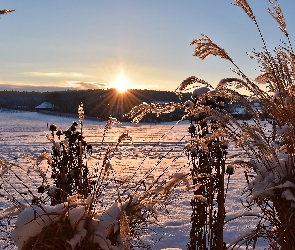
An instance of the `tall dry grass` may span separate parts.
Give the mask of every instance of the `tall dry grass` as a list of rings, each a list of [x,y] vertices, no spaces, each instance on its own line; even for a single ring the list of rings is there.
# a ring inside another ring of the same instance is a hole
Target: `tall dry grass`
[[[263,45],[262,51],[253,50],[251,58],[256,59],[260,66],[259,68],[260,74],[254,79],[249,78],[224,49],[215,44],[208,36],[204,35],[200,38],[192,40],[191,45],[195,46],[194,55],[203,60],[211,55],[217,56],[231,62],[234,66],[233,71],[237,74],[236,78],[224,78],[214,87],[207,82],[194,76],[188,78],[181,83],[175,91],[181,97],[183,92],[192,90],[192,100],[182,104],[169,104],[167,108],[174,107],[186,109],[186,115],[182,118],[192,120],[201,115],[206,115],[207,119],[216,120],[216,131],[209,136],[197,140],[197,144],[202,147],[204,151],[208,148],[209,143],[215,138],[223,137],[234,145],[243,149],[243,153],[235,156],[240,158],[230,163],[230,168],[243,167],[248,173],[245,180],[246,189],[243,197],[247,197],[245,203],[248,208],[259,207],[262,214],[257,215],[260,219],[257,227],[250,232],[240,237],[227,245],[229,249],[244,245],[248,247],[254,247],[258,238],[263,238],[269,242],[269,249],[279,249],[290,250],[295,249],[295,140],[295,89],[294,85],[295,67],[295,56],[282,9],[277,0],[269,0],[270,6],[267,10],[276,21],[285,38],[281,40],[279,45],[271,50],[267,46],[262,32],[251,7],[246,0],[237,0],[233,3],[242,9],[255,24],[260,35]],[[252,119],[253,123],[244,122],[235,118],[229,113],[223,109],[214,108],[218,103],[218,98],[223,98],[232,102],[237,102],[245,108]],[[264,110],[258,110],[250,104],[254,99],[259,100]],[[128,114],[136,121],[140,116],[136,108]],[[245,89],[250,93],[249,97],[241,94],[240,89]],[[155,111],[158,115],[165,107]],[[147,110],[154,111],[149,108],[155,104],[147,106]],[[211,100],[214,105],[208,105]],[[197,96],[199,100],[193,100]]]

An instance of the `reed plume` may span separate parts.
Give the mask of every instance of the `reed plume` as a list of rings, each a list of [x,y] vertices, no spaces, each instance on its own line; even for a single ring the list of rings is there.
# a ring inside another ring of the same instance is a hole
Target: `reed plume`
[[[195,45],[195,47],[196,47],[193,55],[203,60],[209,56],[210,55],[218,56],[227,60],[232,61],[232,59],[231,59],[226,51],[217,45],[207,36],[203,34],[202,37],[203,38],[195,39],[189,44],[191,45]]]

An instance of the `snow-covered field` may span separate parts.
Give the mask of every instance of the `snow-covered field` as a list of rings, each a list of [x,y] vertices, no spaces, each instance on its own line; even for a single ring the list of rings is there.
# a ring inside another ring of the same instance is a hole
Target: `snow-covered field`
[[[167,168],[167,175],[177,172],[189,173],[189,168],[186,164],[188,159],[183,153],[183,149],[186,139],[188,124],[184,122],[176,125],[172,123],[154,124],[142,124],[136,125],[129,123],[124,123],[120,125],[116,125],[110,130],[105,139],[105,146],[116,141],[120,134],[128,130],[134,143],[127,142],[123,143],[112,157],[111,162],[117,179],[134,176],[133,181],[139,181],[146,172],[153,168],[155,169],[148,176],[157,176]],[[24,159],[33,159],[45,150],[50,153],[51,145],[45,135],[44,131],[48,131],[48,125],[53,123],[63,129],[69,128],[74,118],[60,117],[31,112],[16,112],[0,110],[0,151],[2,159],[24,165],[23,169],[19,169],[21,180],[16,180],[14,186],[22,190],[24,183],[34,189],[40,186],[41,179],[27,174]],[[147,242],[151,243],[153,239],[160,240],[152,247],[153,249],[174,248],[185,249],[189,238],[191,209],[189,201],[192,194],[180,191],[175,197],[174,202],[168,206],[169,215],[160,215],[162,228],[155,228],[157,235],[153,234],[145,236]],[[226,215],[228,219],[242,213],[244,209],[240,201],[240,196],[246,184],[243,169],[237,169],[230,179],[226,199]],[[105,123],[88,120],[84,120],[84,133],[86,141],[92,144],[94,156],[100,154],[104,149],[101,144]],[[225,226],[225,242],[229,243],[237,237],[255,226],[255,219],[240,218],[231,222]],[[9,205],[6,200],[1,199],[0,208],[5,208]],[[256,249],[262,249],[266,247],[263,242],[257,245]]]

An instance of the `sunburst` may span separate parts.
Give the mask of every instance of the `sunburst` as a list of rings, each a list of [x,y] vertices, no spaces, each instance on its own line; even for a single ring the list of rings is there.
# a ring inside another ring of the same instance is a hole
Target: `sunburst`
[[[114,88],[120,93],[125,93],[129,88],[130,82],[128,78],[126,76],[123,70],[121,70],[119,75],[113,80],[110,86],[112,87],[110,88]]]

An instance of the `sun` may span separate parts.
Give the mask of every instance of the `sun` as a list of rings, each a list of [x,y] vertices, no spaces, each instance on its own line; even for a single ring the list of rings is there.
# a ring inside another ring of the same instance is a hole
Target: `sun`
[[[118,93],[123,93],[127,91],[129,87],[129,82],[123,70],[122,69],[120,73],[111,84],[111,87],[116,89]]]

